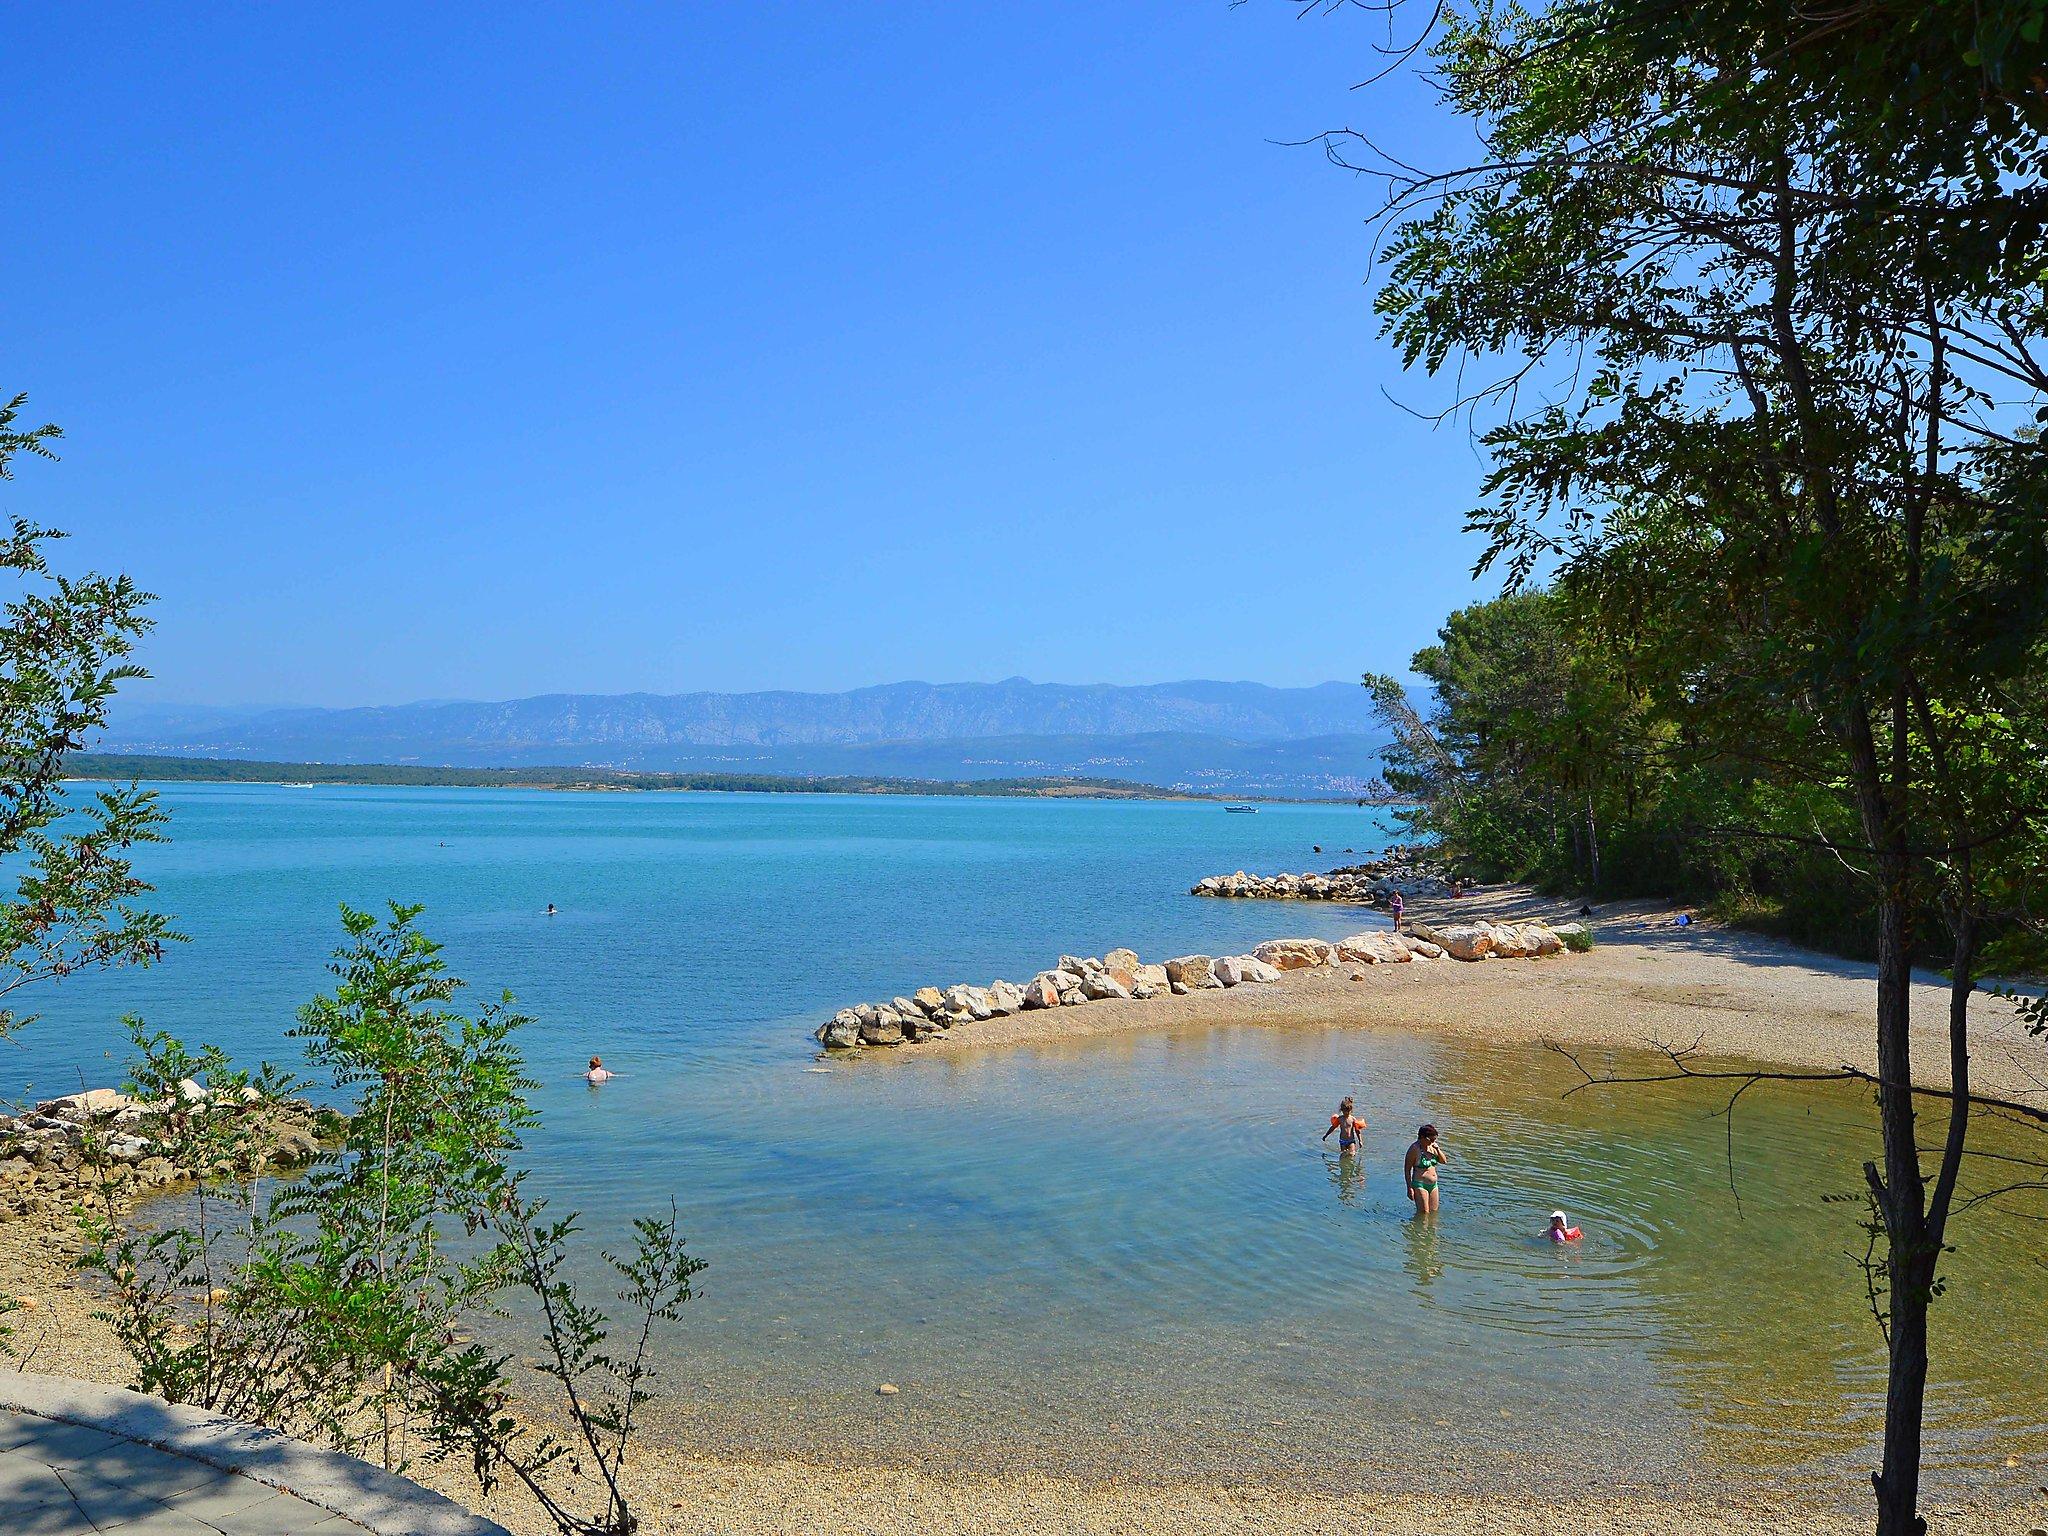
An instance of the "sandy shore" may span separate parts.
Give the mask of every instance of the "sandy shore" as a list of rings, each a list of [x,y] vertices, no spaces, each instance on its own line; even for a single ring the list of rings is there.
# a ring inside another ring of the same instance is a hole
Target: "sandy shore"
[[[1541,960],[1336,967],[1291,973],[1275,984],[1168,999],[1040,1011],[970,1026],[928,1045],[865,1053],[861,1068],[911,1064],[934,1052],[998,1049],[1136,1030],[1241,1025],[1288,1029],[1399,1027],[1512,1040],[1550,1039],[1582,1046],[1692,1045],[1711,1055],[1798,1066],[1871,1065],[1872,970],[1710,925],[1673,929],[1668,911],[1641,905],[1599,913],[1595,951]],[[1334,1528],[1377,1533],[1581,1533],[1585,1536],[1657,1536],[1737,1530],[1782,1535],[1867,1531],[1868,1505],[1818,1506],[1795,1488],[1704,1487],[1677,1493],[1589,1487],[1551,1488],[1534,1468],[1529,1491],[1474,1498],[1430,1492],[1425,1470],[1414,1487],[1374,1490],[1343,1500],[1241,1484],[1197,1486],[1030,1475],[974,1479],[916,1469],[763,1460],[658,1432],[643,1441],[630,1473],[648,1533],[715,1531],[744,1536],[813,1528],[888,1536],[1005,1536],[1054,1531],[1129,1536],[1158,1532],[1319,1536]],[[0,1229],[0,1290],[34,1299],[34,1310],[17,1316],[18,1343],[33,1368],[120,1382],[126,1362],[69,1269],[63,1232],[22,1224]],[[1975,1005],[1979,1089],[2048,1104],[2048,1048],[2018,1030],[2010,1005],[1985,995]],[[1961,1536],[1990,1536],[2048,1525],[2047,1468],[2020,1467],[1967,1509],[1944,1500],[1935,1529]],[[427,1467],[421,1478],[529,1536],[545,1536],[545,1526],[515,1497],[483,1500],[459,1468]],[[1944,988],[1928,976],[1915,1003],[1924,1024],[1918,1067],[1924,1082],[1945,1084]],[[1569,914],[1512,890],[1484,892],[1424,917]],[[1271,933],[1287,933],[1290,904],[1273,902]]]
[[[1496,1040],[1552,1040],[1568,1046],[1694,1046],[1705,1056],[1797,1067],[1874,1069],[1875,969],[1703,921],[1678,929],[1669,907],[1637,903],[1604,907],[1591,919],[1598,943],[1592,952],[1539,959],[1334,966],[1289,972],[1277,983],[1154,999],[1025,1012],[960,1027],[923,1044],[864,1054],[877,1061],[1151,1029],[1235,1024],[1277,1028],[1368,1028],[1381,1025]],[[2010,1002],[1981,991],[1972,1002],[1974,1087],[1980,1092],[2048,1105],[2048,1045],[2027,1036]],[[1518,887],[1484,889],[1459,901],[1411,907],[1411,916],[1426,922],[1575,917],[1576,906],[1544,900]],[[1948,1087],[1946,982],[1928,973],[1915,985],[1915,1074],[1927,1086]],[[1273,901],[1271,935],[1286,936],[1296,903]],[[1360,909],[1360,929],[1383,925],[1385,918]]]

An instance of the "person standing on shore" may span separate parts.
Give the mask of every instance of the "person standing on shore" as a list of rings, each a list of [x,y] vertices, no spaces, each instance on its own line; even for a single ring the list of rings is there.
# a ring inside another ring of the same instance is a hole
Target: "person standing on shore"
[[[1419,1129],[1416,1140],[1407,1151],[1404,1163],[1404,1173],[1409,1194],[1418,1216],[1435,1213],[1440,1209],[1437,1168],[1448,1161],[1439,1141],[1437,1128],[1431,1124],[1424,1124]]]
[[[1405,907],[1404,899],[1402,893],[1397,889],[1390,894],[1389,901],[1389,908],[1393,923],[1394,931],[1398,934],[1401,930]]]
[[[1339,1111],[1331,1117],[1330,1124],[1321,1138],[1325,1143],[1333,1132],[1338,1135],[1340,1157],[1357,1153],[1367,1121],[1355,1114],[1353,1097],[1347,1096],[1341,1102]]]

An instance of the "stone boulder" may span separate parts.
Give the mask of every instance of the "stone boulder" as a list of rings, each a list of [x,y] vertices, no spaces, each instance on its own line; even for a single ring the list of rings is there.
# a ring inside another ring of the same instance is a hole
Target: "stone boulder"
[[[1210,957],[1203,955],[1188,955],[1167,960],[1164,964],[1171,984],[1176,990],[1191,991],[1217,988],[1224,984],[1214,975],[1214,963]]]
[[[904,1021],[929,1018],[929,1012],[912,998],[898,995],[892,998],[889,1005]]]
[[[999,1016],[1013,1014],[1021,1010],[1024,1005],[1023,989],[1010,981],[1000,979],[991,983],[986,993],[987,1001],[992,1014]]]
[[[1139,967],[1140,962],[1136,952],[1128,948],[1120,947],[1108,951],[1103,957],[1103,964],[1108,970],[1135,973]]]
[[[1484,959],[1494,950],[1494,929],[1488,924],[1456,924],[1433,930],[1427,935],[1429,941],[1441,946],[1452,958],[1463,961],[1475,961]]]
[[[1369,964],[1389,964],[1406,962],[1412,958],[1411,946],[1404,937],[1387,933],[1365,932],[1342,939],[1335,948],[1339,960]]]
[[[917,989],[912,995],[912,1000],[920,1010],[928,1016],[935,1016],[944,1006],[944,997],[940,990],[933,986],[925,986]]]
[[[1320,940],[1303,938],[1284,938],[1266,941],[1257,946],[1253,952],[1256,958],[1283,971],[1318,967],[1330,964],[1335,952],[1332,945]]]
[[[1025,1009],[1055,1008],[1061,1005],[1058,986],[1042,974],[1022,987],[1020,1006]]]
[[[893,1008],[864,1004],[857,1011],[859,1036],[861,1043],[868,1045],[891,1045],[901,1043],[904,1038],[903,1021]]]
[[[1491,942],[1487,957],[1503,959],[1525,958],[1535,954],[1534,944],[1525,936],[1522,926],[1512,924],[1489,925]]]
[[[112,1115],[138,1107],[133,1099],[115,1089],[101,1087],[44,1101],[37,1106],[38,1113],[69,1119],[91,1119]]]
[[[1061,1006],[1077,1006],[1089,1000],[1087,995],[1079,978],[1073,978],[1057,992]]]
[[[907,1016],[899,1015],[903,1039],[914,1044],[934,1037],[942,1031],[939,1025],[920,1011]]]
[[[826,1049],[851,1049],[861,1044],[861,1025],[858,1017],[852,1009],[842,1009],[820,1028],[816,1037]]]
[[[1419,958],[1435,960],[1444,958],[1446,951],[1438,944],[1409,935],[1404,937],[1405,946],[1411,958]]]
[[[1164,964],[1141,964],[1134,970],[1131,990],[1133,998],[1148,999],[1167,994],[1170,990],[1170,978]]]
[[[1228,956],[1217,958],[1213,963],[1212,972],[1218,982],[1226,988],[1246,983],[1263,983],[1277,981],[1282,974],[1278,968],[1253,956]]]
[[[981,1021],[993,1016],[986,990],[982,988],[963,984],[950,987],[945,994],[947,1011],[957,1014],[963,1012],[972,1020]]]
[[[1079,977],[1102,968],[1102,963],[1099,959],[1062,954],[1057,961],[1057,969],[1073,976]]]
[[[1105,970],[1084,976],[1080,983],[1080,989],[1089,1000],[1128,1000],[1131,996],[1131,988],[1112,971]]]

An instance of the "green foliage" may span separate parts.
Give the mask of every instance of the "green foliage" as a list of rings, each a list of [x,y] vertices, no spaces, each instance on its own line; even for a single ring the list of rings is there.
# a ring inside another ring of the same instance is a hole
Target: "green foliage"
[[[1766,906],[1788,862],[1835,859],[1860,894],[1879,971],[1875,1020],[1884,1157],[1867,1172],[1885,1247],[1872,1287],[1892,1357],[1878,1527],[1897,1536],[1925,1527],[1916,1512],[1928,1317],[1968,1123],[1967,1000],[1987,923],[2031,924],[2048,815],[2048,471],[2037,433],[2048,409],[2048,135],[2039,4],[1784,6],[1570,0],[1545,10],[1485,3],[1448,10],[1435,50],[1445,98],[1481,135],[1479,164],[1441,176],[1388,166],[1388,279],[1377,300],[1387,331],[1411,365],[1496,370],[1464,400],[1492,465],[1470,524],[1512,591],[1549,572],[1556,598],[1669,741],[1656,741],[1658,805],[1719,807],[1728,824],[1690,829],[1730,899]],[[1944,932],[1955,980],[1956,1111],[1930,1178],[1916,1137],[1909,967],[1914,947]],[[1556,778],[1558,738],[1549,721],[1512,720],[1544,782]]]
[[[124,1205],[101,1148],[101,1196],[87,1216],[87,1267],[110,1284],[108,1318],[135,1358],[140,1389],[344,1447],[397,1470],[415,1454],[464,1456],[486,1488],[511,1475],[564,1533],[626,1533],[636,1525],[619,1475],[651,1371],[648,1352],[656,1327],[676,1320],[702,1262],[687,1254],[675,1215],[638,1222],[628,1254],[605,1254],[633,1323],[618,1347],[608,1313],[583,1301],[563,1274],[580,1228],[527,1197],[514,1158],[533,1117],[510,997],[468,1013],[454,1006],[463,984],[448,973],[438,947],[415,927],[419,908],[393,906],[385,919],[343,908],[346,941],[332,965],[335,987],[303,1008],[295,1034],[348,1108],[331,1123],[338,1140],[291,1183],[259,1182],[264,1108],[293,1086],[267,1070],[251,1077],[219,1055],[132,1027],[138,1055],[131,1089],[146,1107],[132,1133],[196,1181],[185,1215],[142,1225]],[[509,1357],[478,1342],[473,1332],[522,1294],[541,1324],[546,1364],[577,1448],[507,1413],[514,1394]],[[586,1515],[555,1469],[564,1457],[599,1488],[600,1509]]]
[[[1387,766],[1391,786],[1430,797],[1428,811],[1411,819],[1417,831],[1433,831],[1453,847],[1462,864],[1481,877],[1566,878],[1588,890],[1602,886],[1602,830],[1617,809],[1634,806],[1644,792],[1661,731],[1608,648],[1588,641],[1557,594],[1531,589],[1454,612],[1439,632],[1439,643],[1415,654],[1410,666],[1435,685],[1436,712],[1428,722],[1401,723],[1393,712],[1406,704],[1388,693],[1390,680],[1368,678],[1376,707],[1397,733]]]
[[[1566,949],[1575,953],[1588,953],[1595,947],[1595,937],[1591,927],[1567,927],[1561,934],[1562,941]]]
[[[22,988],[84,970],[152,962],[175,936],[164,919],[138,904],[151,888],[134,874],[130,856],[136,845],[160,841],[163,816],[151,795],[133,786],[106,790],[84,801],[68,801],[60,791],[66,768],[89,734],[101,727],[118,686],[147,674],[125,659],[151,624],[144,611],[151,599],[126,577],[67,577],[51,572],[45,550],[62,535],[17,518],[0,538],[0,570],[15,579],[14,595],[0,611],[0,860],[8,864],[13,892],[0,902],[0,1037],[33,1021],[7,1001]],[[10,461],[17,453],[52,459],[57,427],[17,428],[23,395],[0,408],[0,480],[12,479]]]

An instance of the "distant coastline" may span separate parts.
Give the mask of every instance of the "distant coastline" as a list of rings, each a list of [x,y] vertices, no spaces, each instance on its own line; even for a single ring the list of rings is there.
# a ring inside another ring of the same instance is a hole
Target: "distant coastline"
[[[345,764],[265,761],[156,754],[81,753],[68,760],[66,778],[81,781],[128,782],[132,781],[428,787],[474,787],[596,792],[715,792],[970,796],[1214,801],[1218,796],[1112,779],[1059,776],[945,780],[856,775],[794,775],[710,772],[644,772],[583,767],[474,768],[392,764]]]

